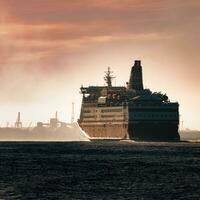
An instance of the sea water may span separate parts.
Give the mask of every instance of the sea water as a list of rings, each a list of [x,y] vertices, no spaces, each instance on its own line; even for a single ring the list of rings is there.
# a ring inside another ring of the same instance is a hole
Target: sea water
[[[86,199],[149,199],[200,199],[200,143],[162,143],[106,142],[56,142],[46,142],[42,143],[36,142],[0,142],[0,199]]]

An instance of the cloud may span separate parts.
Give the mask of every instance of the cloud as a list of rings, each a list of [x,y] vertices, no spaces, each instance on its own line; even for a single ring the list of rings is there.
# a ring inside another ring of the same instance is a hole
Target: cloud
[[[199,40],[200,30],[199,24],[200,16],[199,12],[200,6],[200,2],[195,0],[170,0],[166,1],[158,0],[101,0],[58,0],[0,0],[0,83],[4,86],[0,93],[0,101],[28,101],[40,96],[49,88],[64,87],[64,85],[71,85],[75,78],[71,74],[76,75],[79,82],[82,77],[77,75],[77,72],[81,74],[90,69],[98,71],[100,67],[109,64],[109,62],[116,64],[124,59],[128,59],[132,56],[141,56],[147,59],[149,58],[154,59],[161,65],[155,69],[167,74],[170,71],[181,79],[181,83],[188,82],[184,86],[187,90],[191,87],[196,95],[197,87],[200,83],[198,78],[199,70],[199,57],[198,53],[200,50]],[[27,94],[25,99],[23,94]],[[126,63],[121,62],[122,66]]]
[[[95,45],[106,43],[117,43],[123,41],[128,41],[132,42],[136,40],[152,41],[166,39],[172,42],[177,38],[182,37],[186,39],[190,37],[192,33],[199,34],[199,29],[197,25],[199,21],[199,14],[198,9],[200,5],[197,1],[187,1],[173,0],[165,1],[155,0],[151,1],[137,0],[124,0],[123,3],[119,0],[106,0],[102,1],[94,0],[75,0],[77,1],[63,0],[58,1],[52,0],[18,0],[16,4],[16,0],[1,0],[0,5],[0,38],[1,68],[8,67],[13,65],[22,66],[26,65],[40,69],[52,68],[52,65],[57,65],[64,54],[69,56],[88,50]]]
[[[165,1],[155,0],[151,1],[137,0],[124,0],[123,3],[119,0],[106,0],[102,1],[96,0],[75,0],[77,1],[63,0],[58,1],[52,0],[17,0],[1,0],[0,3],[0,64],[1,62],[0,71],[4,68],[11,68],[16,65],[19,68],[28,69],[32,68],[40,70],[48,69],[53,72],[54,65],[58,67],[54,70],[56,71],[60,68],[62,71],[64,67],[60,65],[60,60],[71,58],[73,54],[76,55],[82,52],[90,51],[95,45],[103,44],[107,45],[116,43],[127,42],[132,43],[136,41],[151,41],[168,40],[170,44],[175,42],[177,38],[181,38],[186,41],[193,34],[198,34],[199,10],[200,4],[196,1],[187,1],[173,0]]]

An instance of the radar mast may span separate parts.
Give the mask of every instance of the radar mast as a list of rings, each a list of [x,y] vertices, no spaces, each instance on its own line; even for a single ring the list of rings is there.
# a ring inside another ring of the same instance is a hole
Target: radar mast
[[[108,87],[112,87],[112,79],[116,78],[110,74],[114,73],[112,72],[114,71],[110,71],[110,67],[109,66],[107,71],[105,71],[105,75],[104,79],[106,82]]]

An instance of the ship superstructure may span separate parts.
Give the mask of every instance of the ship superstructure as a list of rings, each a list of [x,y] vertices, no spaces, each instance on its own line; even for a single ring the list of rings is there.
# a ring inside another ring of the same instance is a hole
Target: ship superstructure
[[[147,141],[177,141],[181,139],[178,132],[179,120],[179,104],[176,102],[173,103],[169,101],[167,95],[150,91],[149,89],[143,89],[143,83],[141,60],[136,60],[132,68],[129,82],[127,83],[127,87],[120,87],[112,86],[113,77],[109,67],[104,78],[107,84],[106,86],[97,86],[81,87],[81,92],[83,96],[80,118],[78,121],[81,128],[87,133],[91,140],[113,140],[129,139]]]

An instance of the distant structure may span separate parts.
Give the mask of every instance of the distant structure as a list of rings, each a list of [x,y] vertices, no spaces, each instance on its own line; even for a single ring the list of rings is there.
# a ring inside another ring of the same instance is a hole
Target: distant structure
[[[184,121],[181,121],[181,126],[182,132],[184,129],[184,124],[183,126]]]
[[[180,131],[184,131],[184,122],[182,118],[182,115],[179,115],[180,123],[179,129]]]
[[[32,121],[31,121],[28,126],[28,128],[31,128],[32,125]]]
[[[64,122],[59,121],[58,117],[58,113],[56,110],[55,116],[54,118],[50,118],[50,122],[49,123],[37,122],[37,128],[41,128],[44,127],[54,129],[56,129],[60,127],[66,127],[67,124]]]
[[[73,123],[75,119],[74,114],[74,102],[72,102],[72,110],[71,123]]]
[[[55,116],[55,120],[56,118],[58,122],[58,111],[56,111]]]
[[[20,112],[18,112],[17,119],[15,123],[15,128],[22,128],[22,125]]]

